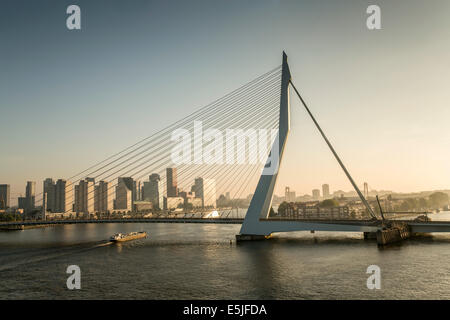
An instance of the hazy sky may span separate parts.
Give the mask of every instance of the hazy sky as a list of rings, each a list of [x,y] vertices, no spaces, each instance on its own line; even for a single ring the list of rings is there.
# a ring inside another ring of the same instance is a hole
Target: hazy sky
[[[11,183],[13,198],[24,191],[26,180],[36,180],[39,189],[45,177],[66,177],[78,172],[158,130],[280,64],[282,49],[287,52],[293,80],[357,182],[368,181],[370,188],[404,191],[450,188],[450,89],[450,36],[449,1],[401,1],[397,0],[347,1],[220,0],[158,1],[39,1],[3,0],[0,6],[0,183]],[[328,182],[332,191],[352,188],[297,101],[292,97],[292,129],[277,189],[279,195],[287,184],[300,195]],[[82,13],[82,31],[69,31],[66,27],[66,7],[71,4],[80,5]],[[382,30],[368,30],[366,26],[366,8],[370,3],[381,6]]]

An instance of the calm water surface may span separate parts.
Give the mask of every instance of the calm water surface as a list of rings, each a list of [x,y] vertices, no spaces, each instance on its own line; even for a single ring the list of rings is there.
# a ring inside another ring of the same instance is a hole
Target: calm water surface
[[[235,244],[234,237],[239,231],[240,225],[150,224],[113,224],[71,225],[11,232],[0,232],[0,299],[7,299],[450,299],[450,234],[435,234],[429,237],[413,239],[381,249],[372,241],[364,241],[360,233],[299,232],[279,234],[269,241]],[[111,244],[107,240],[114,232],[127,232],[144,230],[149,233],[149,238],[121,244]],[[373,264],[380,266],[382,274],[382,290],[368,290],[366,286],[366,268]],[[74,264],[80,266],[82,290],[71,290],[66,289],[66,267]],[[439,213],[433,217],[437,220],[450,220],[450,213]]]

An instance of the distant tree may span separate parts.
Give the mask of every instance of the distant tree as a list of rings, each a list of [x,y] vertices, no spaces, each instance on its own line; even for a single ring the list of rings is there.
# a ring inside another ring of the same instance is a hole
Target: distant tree
[[[319,203],[319,207],[323,208],[327,208],[339,206],[339,202],[337,200],[333,199],[327,199]]]
[[[402,211],[411,211],[415,210],[418,204],[417,200],[414,198],[408,198],[404,200],[403,201],[399,208],[401,212]]]
[[[278,209],[278,213],[279,215],[283,215],[285,214],[288,207],[289,207],[289,203],[285,201],[284,201],[279,205]]]
[[[269,216],[275,216],[275,212],[272,206],[270,209]]]
[[[8,213],[3,213],[5,214],[0,214],[0,221],[8,221],[21,220],[22,218],[20,214]]]
[[[429,204],[428,203],[427,199],[423,198],[419,198],[418,201],[418,209],[423,210],[427,209]]]
[[[436,207],[441,207],[448,204],[449,202],[449,198],[448,194],[441,192],[435,192],[429,196],[430,204],[433,207],[438,208]]]

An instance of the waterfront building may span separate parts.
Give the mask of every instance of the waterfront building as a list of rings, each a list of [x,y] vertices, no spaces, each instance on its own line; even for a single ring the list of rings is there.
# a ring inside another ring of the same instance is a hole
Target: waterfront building
[[[184,198],[182,197],[164,197],[164,208],[165,210],[169,210],[176,209],[181,207],[182,209],[184,206]]]
[[[108,189],[108,182],[106,181],[100,181],[98,185],[95,188],[94,207],[94,211],[97,212],[102,212],[104,213],[109,212],[113,210],[113,197],[110,193]]]
[[[192,205],[192,208],[201,208],[202,206],[202,199],[198,198],[194,196],[195,197],[187,197],[185,203]]]
[[[200,208],[202,207],[202,199],[197,197],[196,196],[195,192],[190,191],[192,192],[181,191],[183,192],[179,192],[179,196],[183,198],[184,200],[185,207]]]
[[[60,213],[65,213],[71,211],[73,211],[74,199],[73,186],[71,182],[67,180],[62,179],[58,179],[55,186],[55,212]]]
[[[93,213],[95,209],[95,178],[87,178],[80,181],[76,189],[75,195],[76,199],[75,204],[75,211],[78,213]]]
[[[134,204],[134,211],[137,212],[142,212],[151,211],[153,207],[152,202],[148,201],[135,201]]]
[[[28,181],[26,187],[26,206],[25,210],[28,211],[30,211],[34,209],[35,207],[35,198],[36,186],[36,182],[32,181]]]
[[[160,178],[159,174],[154,173],[150,175],[149,180],[148,182],[144,182],[142,194],[142,200],[147,201],[151,201],[153,205],[153,208],[158,209],[160,208],[160,200],[159,184]]]
[[[317,201],[310,201],[308,202],[303,202],[289,203],[283,212],[281,212],[281,216],[294,218],[307,219],[324,219],[328,220],[337,219],[352,219],[356,216],[350,211],[349,205],[320,208],[320,203]]]
[[[26,197],[18,197],[18,209],[20,209],[24,211],[26,208],[27,203],[26,201]]]
[[[118,177],[118,183],[116,187],[116,192],[115,209],[118,210],[128,211],[132,211],[133,207],[133,203],[135,198],[135,187],[136,185],[134,180],[130,177]]]
[[[43,185],[43,194],[45,201],[44,212],[55,212],[56,191],[56,186],[52,178],[48,178],[44,180]]]
[[[324,199],[330,198],[330,192],[329,185],[327,184],[323,184],[322,187],[322,195]]]
[[[312,192],[312,196],[314,200],[318,200],[320,197],[320,190],[318,189],[313,189]]]
[[[202,199],[202,207],[216,207],[216,184],[214,179],[204,179],[200,177],[195,179],[194,184],[190,190],[195,193],[195,197]]]
[[[10,207],[10,185],[8,184],[0,184],[0,210],[5,210]]]
[[[177,169],[175,168],[166,168],[166,173],[167,191],[166,193],[167,197],[176,197],[178,196],[177,177]]]

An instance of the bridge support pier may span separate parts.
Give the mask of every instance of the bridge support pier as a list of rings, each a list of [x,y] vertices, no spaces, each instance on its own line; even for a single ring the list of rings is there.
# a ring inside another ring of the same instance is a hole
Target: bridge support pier
[[[389,228],[378,230],[376,234],[377,236],[377,241],[378,245],[385,245],[397,242],[399,242],[410,237],[411,235],[411,230],[410,226],[405,223],[400,223],[402,224],[395,224],[389,227]]]
[[[236,242],[251,241],[258,241],[267,239],[271,238],[271,235],[265,236],[267,235],[253,235],[243,234],[240,234],[236,235]]]

